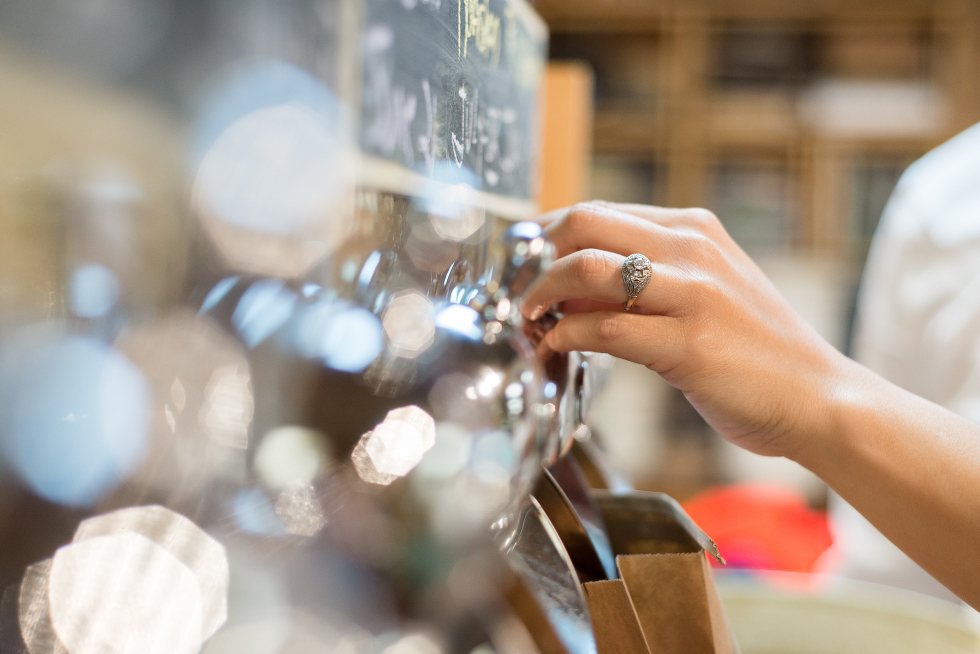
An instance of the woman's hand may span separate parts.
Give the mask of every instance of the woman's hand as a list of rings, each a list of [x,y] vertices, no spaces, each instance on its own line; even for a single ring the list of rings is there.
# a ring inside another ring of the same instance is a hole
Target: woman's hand
[[[546,336],[544,345],[556,351],[579,350],[601,351],[644,364],[681,389],[710,424],[732,442],[760,454],[788,456],[817,474],[920,565],[973,607],[980,610],[980,568],[964,563],[964,553],[980,548],[980,428],[949,411],[897,387],[841,355],[803,322],[709,212],[590,202],[570,209],[547,226],[561,258],[524,297],[523,312],[533,319],[558,302],[567,313]],[[644,253],[653,263],[653,277],[628,314],[620,308],[627,295],[619,272],[626,254]]]
[[[708,211],[592,202],[571,207],[549,224],[546,231],[557,247],[558,259],[546,275],[523,297],[522,310],[529,319],[536,319],[556,303],[568,314],[547,335],[545,345],[556,351],[578,350],[604,352],[648,366],[682,391],[707,421],[727,439],[758,454],[793,456],[811,434],[828,428],[828,404],[846,370],[857,367],[817,335],[789,306],[754,263],[730,238],[716,217]],[[626,255],[641,252],[651,260],[654,274],[629,313],[621,309],[627,295],[620,271]]]

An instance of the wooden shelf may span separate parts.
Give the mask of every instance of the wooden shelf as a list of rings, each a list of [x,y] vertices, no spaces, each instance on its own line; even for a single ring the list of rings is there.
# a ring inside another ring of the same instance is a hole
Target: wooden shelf
[[[707,119],[710,143],[714,147],[734,146],[767,148],[774,147],[787,147],[799,139],[802,131],[794,97],[786,93],[744,92],[715,93],[708,104]]]
[[[663,116],[655,112],[633,109],[599,109],[595,114],[593,143],[596,151],[602,153],[642,153],[657,152],[664,149],[665,141]]]
[[[793,204],[793,246],[849,256],[865,247],[854,243],[852,220],[856,161],[910,161],[980,119],[980,2],[973,0],[610,0],[539,0],[536,7],[552,28],[555,55],[589,61],[596,74],[597,102],[592,143],[597,155],[618,157],[657,169],[657,199],[673,206],[710,206],[714,199],[719,164],[770,160],[785,168]],[[943,122],[925,121],[909,131],[834,127],[840,113],[827,115],[823,123],[802,110],[804,96],[829,88],[832,103],[842,95],[859,104],[865,98],[864,124],[877,128],[866,107],[874,105],[877,89],[881,98],[906,97],[912,102],[935,89],[947,116]]]
[[[886,22],[907,21],[920,22],[932,19],[935,15],[957,11],[956,2],[939,3],[931,0],[796,0],[789,2],[782,0],[609,0],[598,3],[593,0],[538,0],[535,7],[554,31],[583,32],[600,32],[612,30],[634,32],[656,29],[676,18],[695,11],[710,19],[756,21],[770,23],[780,21],[801,21],[838,23],[855,21]]]

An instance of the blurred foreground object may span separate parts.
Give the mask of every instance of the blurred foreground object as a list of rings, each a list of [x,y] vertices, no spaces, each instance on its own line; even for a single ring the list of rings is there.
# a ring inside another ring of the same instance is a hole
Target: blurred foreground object
[[[826,654],[846,652],[908,654],[975,652],[980,644],[980,632],[974,613],[962,606],[917,593],[838,577],[780,572],[755,572],[734,571],[718,573],[718,588],[743,654],[766,654],[772,652],[791,654]]]
[[[8,94],[0,116],[0,450],[0,650],[14,652],[247,652],[528,652],[560,627],[546,623],[531,631],[507,599],[522,584],[492,542],[491,523],[521,508],[540,467],[558,453],[557,398],[518,328],[517,298],[551,259],[539,226],[515,221],[535,215],[538,103],[546,29],[523,0],[391,3],[384,0],[287,0],[277,3],[120,1],[97,6],[6,4],[0,8],[0,77]]]

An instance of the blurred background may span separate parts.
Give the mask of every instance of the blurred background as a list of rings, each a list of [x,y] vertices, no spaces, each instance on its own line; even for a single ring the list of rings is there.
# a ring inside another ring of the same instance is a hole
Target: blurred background
[[[872,235],[891,192],[908,164],[980,119],[980,4],[972,0],[731,1],[541,0],[535,5],[551,28],[542,201],[545,210],[588,198],[713,209],[735,240],[753,256],[797,310],[831,343],[848,353],[858,285]],[[753,456],[729,445],[709,429],[679,393],[639,366],[620,362],[594,417],[600,430],[617,436],[607,441],[619,465],[632,472],[637,487],[667,492],[682,500],[719,481],[766,480],[801,491],[814,508],[826,505],[827,491],[817,479],[790,461]]]

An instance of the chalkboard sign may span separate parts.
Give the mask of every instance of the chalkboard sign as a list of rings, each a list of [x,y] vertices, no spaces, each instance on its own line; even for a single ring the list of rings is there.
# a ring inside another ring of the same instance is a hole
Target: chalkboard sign
[[[514,219],[533,214],[538,140],[539,93],[546,49],[547,32],[542,21],[523,0],[365,0],[363,17],[361,102],[358,140],[363,157],[361,183],[396,192],[413,193],[420,184],[467,184],[477,191],[489,210]]]

